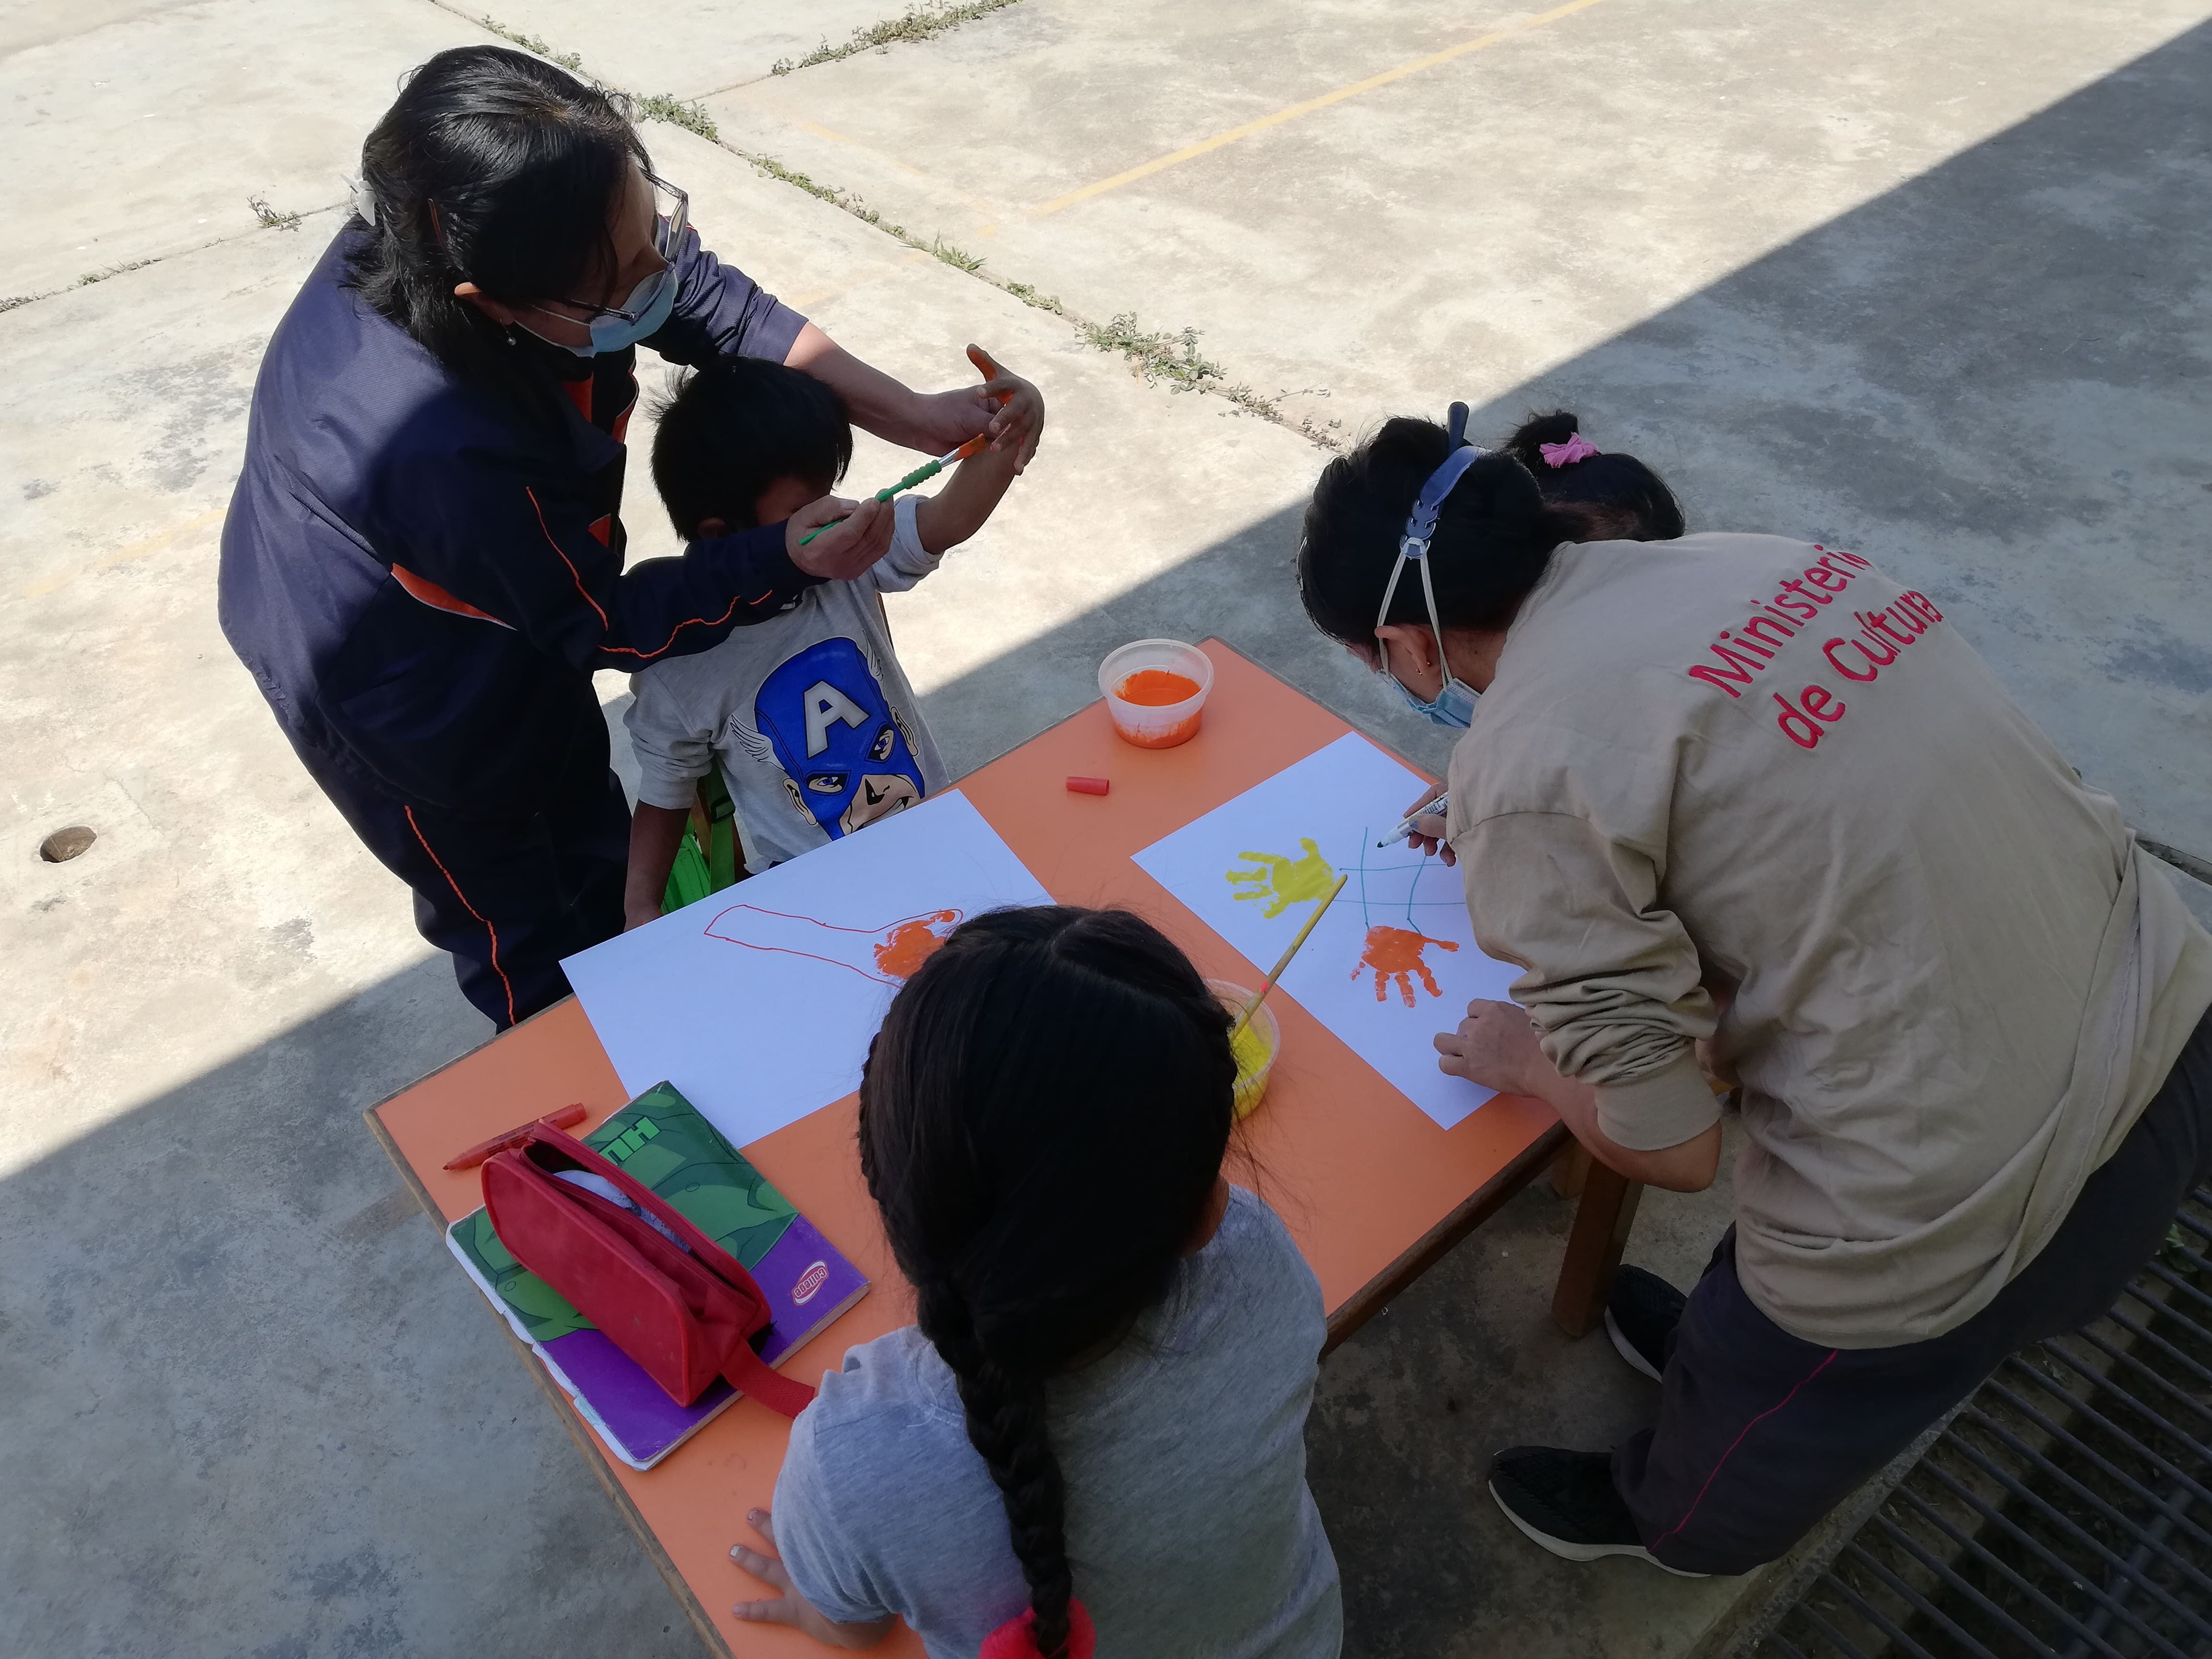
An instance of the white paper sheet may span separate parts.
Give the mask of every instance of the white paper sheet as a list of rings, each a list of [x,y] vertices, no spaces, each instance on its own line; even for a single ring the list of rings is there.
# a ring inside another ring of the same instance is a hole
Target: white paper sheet
[[[634,1096],[665,1078],[739,1148],[842,1097],[856,1088],[867,1046],[904,975],[938,937],[965,917],[1002,906],[1051,903],[1051,897],[964,797],[956,792],[933,799],[572,957],[562,965],[623,1085]]]
[[[1468,1116],[1494,1092],[1438,1071],[1431,1036],[1457,1025],[1473,999],[1504,1000],[1518,969],[1486,957],[1475,946],[1458,871],[1397,844],[1379,850],[1373,843],[1394,829],[1427,786],[1413,773],[1358,734],[1348,734],[1136,854],[1134,860],[1253,963],[1255,989],[1340,873],[1351,878],[1279,982],[1275,997],[1287,993],[1445,1129]]]

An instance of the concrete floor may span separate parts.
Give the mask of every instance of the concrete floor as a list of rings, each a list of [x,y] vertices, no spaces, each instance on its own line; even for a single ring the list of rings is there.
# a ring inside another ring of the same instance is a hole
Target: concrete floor
[[[2212,39],[2201,4],[1875,6],[1823,19],[1741,4],[1602,0],[1048,212],[1033,210],[1222,131],[1527,20],[1529,13],[1268,0],[1211,9],[1026,0],[937,39],[776,77],[772,64],[893,10],[890,0],[658,6],[504,0],[493,16],[630,89],[708,99],[726,147],[664,125],[645,131],[714,244],[863,354],[920,386],[957,383],[971,337],[1041,381],[1053,408],[1048,446],[994,525],[892,612],[902,652],[956,771],[983,762],[1089,699],[1097,656],[1132,635],[1215,633],[1431,766],[1445,748],[1303,623],[1286,574],[1296,512],[1333,435],[1464,395],[1494,428],[1530,404],[1566,399],[1601,443],[1639,448],[1675,478],[1698,526],[1786,529],[1866,549],[1939,595],[2077,763],[2159,841],[2212,854],[2212,605],[2205,605],[2207,149]],[[15,391],[0,418],[0,945],[21,988],[0,1024],[0,1651],[58,1655],[684,1654],[695,1642],[360,1124],[357,1112],[485,1034],[410,927],[405,899],[304,779],[214,625],[213,554],[261,347],[328,235],[360,137],[407,65],[484,29],[429,0],[27,0],[0,20],[0,96],[12,189],[0,206],[0,296],[40,296],[0,313]],[[1601,1342],[1565,1343],[1544,1316],[1566,1205],[1530,1191],[1329,1362],[1310,1432],[1315,1485],[1346,1573],[1350,1653],[1680,1654],[1737,1592],[1613,1563],[1569,1570],[1508,1534],[1480,1488],[1489,1451],[1524,1438],[1607,1444],[1650,1404]],[[1153,386],[993,283],[1032,283],[1082,317],[1204,330],[1203,351],[1281,410],[1279,424],[1216,397]],[[1687,1282],[1726,1210],[1723,1193],[1647,1198],[1630,1255]],[[988,261],[970,276],[750,167],[726,145],[776,156]],[[37,840],[78,821],[102,836],[80,861],[40,864]],[[670,545],[642,486],[628,515],[641,556]],[[854,480],[894,477],[898,458],[864,441]],[[249,196],[304,222],[262,229]]]

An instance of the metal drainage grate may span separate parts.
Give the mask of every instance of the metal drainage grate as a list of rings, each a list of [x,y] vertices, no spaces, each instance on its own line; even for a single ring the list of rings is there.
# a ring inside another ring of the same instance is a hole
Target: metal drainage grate
[[[1762,1659],[2204,1659],[2212,1655],[2212,1192],[2199,1187],[2179,1210],[2161,1254],[2134,1279],[2114,1308],[2090,1326],[2008,1359],[1940,1432],[1928,1452],[1759,1647]]]

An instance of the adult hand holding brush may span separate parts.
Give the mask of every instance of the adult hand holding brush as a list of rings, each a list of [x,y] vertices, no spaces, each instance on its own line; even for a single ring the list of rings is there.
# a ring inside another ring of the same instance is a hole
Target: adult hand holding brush
[[[988,379],[977,393],[1008,405],[1026,399],[1031,418],[1029,425],[1003,425],[1008,411],[1002,410],[983,433],[974,435],[945,454],[922,464],[856,507],[826,497],[793,519],[792,557],[805,569],[824,574],[804,562],[799,550],[830,532],[867,520],[871,507],[880,507],[887,522],[890,503],[900,494],[927,480],[946,466],[988,450],[997,453],[1017,448],[1013,473],[1023,471],[1042,423],[1042,397],[1029,382],[1004,374],[986,351],[972,343],[967,349],[969,359]],[[801,516],[812,526],[799,534]],[[818,509],[840,509],[828,516],[818,516]]]

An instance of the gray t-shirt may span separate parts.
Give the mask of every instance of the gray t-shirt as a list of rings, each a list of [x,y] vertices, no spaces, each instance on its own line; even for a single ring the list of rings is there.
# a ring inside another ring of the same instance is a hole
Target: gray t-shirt
[[[1096,1621],[1098,1659],[1334,1659],[1342,1644],[1338,1568],[1306,1482],[1304,1433],[1326,1328],[1319,1285],[1278,1218],[1252,1194],[1235,1188],[1215,1238],[1182,1265],[1170,1294],[1110,1355],[1052,1386],[1050,1434],[1067,1487],[1067,1535],[1076,1594]],[[856,1623],[896,1613],[919,1632],[932,1659],[973,1659],[987,1634],[1030,1605],[998,1490],[968,1437],[952,1374],[916,1328],[906,1327],[854,1349],[796,1422],[773,1503],[776,1544],[796,1587],[828,1619]]]
[[[896,500],[895,538],[889,553],[860,578],[810,588],[789,610],[770,620],[736,629],[712,649],[655,664],[632,678],[633,703],[625,718],[640,767],[640,800],[678,810],[691,805],[696,781],[719,763],[751,848],[755,872],[834,840],[944,789],[946,771],[893,650],[878,596],[910,588],[940,562],[922,548],[916,528],[917,496]]]

